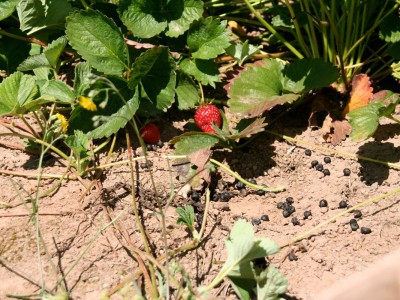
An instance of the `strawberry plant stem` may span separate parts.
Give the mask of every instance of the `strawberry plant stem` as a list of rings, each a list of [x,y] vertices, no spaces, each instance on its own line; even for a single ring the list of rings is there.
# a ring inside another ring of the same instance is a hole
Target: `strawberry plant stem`
[[[36,178],[40,175],[36,173],[28,173],[18,172],[6,170],[0,170],[0,174],[16,176],[23,177],[28,177],[26,178],[32,177]],[[43,174],[41,175],[43,179],[61,179],[63,178],[69,180],[77,180],[77,177],[72,175],[71,176],[69,175],[66,176],[65,174],[60,175],[56,174]]]
[[[23,122],[29,129],[29,130],[33,135],[34,137],[39,138],[40,138],[40,136],[29,123],[25,118],[24,115],[19,115],[19,117]]]
[[[3,35],[16,39],[28,42],[28,43],[32,43],[37,44],[43,47],[46,47],[47,45],[47,44],[41,41],[34,38],[28,38],[19,36],[5,31],[1,29],[0,30],[0,35]]]
[[[253,188],[258,190],[262,190],[268,192],[280,192],[285,190],[285,187],[282,187],[270,188],[253,184],[246,180],[241,177],[241,176],[234,172],[228,167],[214,159],[210,159],[210,162],[220,167],[228,173],[240,181],[249,186]]]
[[[63,152],[57,148],[53,145],[34,137],[16,133],[0,133],[0,136],[13,136],[18,137],[23,139],[27,139],[39,144],[49,147],[50,149],[59,155],[59,156],[68,161],[69,159],[69,157]]]

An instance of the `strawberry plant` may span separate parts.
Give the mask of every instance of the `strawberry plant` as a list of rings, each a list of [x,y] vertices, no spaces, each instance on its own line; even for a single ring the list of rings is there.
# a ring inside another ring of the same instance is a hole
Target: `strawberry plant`
[[[251,224],[243,220],[238,220],[233,227],[228,239],[225,242],[226,247],[228,254],[227,260],[218,274],[209,286],[200,289],[205,291],[209,290],[218,284],[226,277],[228,277],[236,293],[240,299],[245,300],[252,299],[254,292],[257,296],[257,299],[281,299],[281,294],[284,294],[288,286],[287,281],[283,274],[273,266],[269,265],[265,258],[279,252],[280,248],[274,241],[264,238],[256,238]]]
[[[117,5],[109,3],[104,5],[94,2],[89,7],[84,0],[80,3],[63,0],[39,3],[29,0],[19,1],[7,0],[0,9],[0,66],[6,78],[0,84],[0,116],[16,116],[26,124],[25,114],[32,113],[40,129],[31,128],[32,136],[23,136],[29,139],[43,140],[50,120],[56,120],[61,129],[56,134],[59,138],[57,143],[53,145],[59,153],[63,152],[60,140],[70,147],[76,133],[83,134],[90,140],[110,137],[129,123],[134,127],[140,127],[136,123],[143,124],[175,106],[182,110],[193,109],[200,100],[200,84],[213,86],[220,81],[218,68],[214,59],[231,45],[231,38],[225,22],[211,17],[203,18],[203,3],[199,0],[184,1],[178,0],[167,4],[146,0],[139,3],[135,1],[123,1]],[[141,133],[146,142],[155,143],[160,139],[159,132],[148,124]],[[73,150],[74,156],[81,156],[82,152]],[[13,54],[13,48],[19,50]]]

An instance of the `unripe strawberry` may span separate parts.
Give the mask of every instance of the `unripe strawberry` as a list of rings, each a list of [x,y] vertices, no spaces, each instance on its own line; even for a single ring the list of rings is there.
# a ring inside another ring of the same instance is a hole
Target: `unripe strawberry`
[[[211,133],[215,134],[215,131],[212,126],[213,122],[218,127],[222,126],[221,125],[222,120],[220,112],[217,107],[211,104],[207,104],[199,107],[196,111],[194,117],[195,122],[198,127],[204,132]]]
[[[156,144],[160,139],[160,132],[157,126],[153,123],[148,123],[140,130],[140,134],[144,141],[145,142],[148,144]]]

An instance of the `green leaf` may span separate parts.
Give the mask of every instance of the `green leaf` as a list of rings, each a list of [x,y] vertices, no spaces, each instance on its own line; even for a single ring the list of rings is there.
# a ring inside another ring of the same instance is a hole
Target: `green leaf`
[[[272,300],[279,300],[281,295],[285,293],[288,287],[288,283],[287,280],[283,274],[273,266],[268,266],[262,273],[259,277],[261,277],[257,282],[257,299]]]
[[[188,59],[183,59],[179,65],[181,70],[185,73],[194,77],[198,81],[205,85],[210,85],[215,88],[215,82],[220,82],[219,75],[218,65],[213,61],[209,60],[205,60],[195,59],[194,60]]]
[[[203,3],[199,0],[171,0],[167,1],[155,0],[122,0],[118,10],[122,21],[132,33],[138,37],[145,38],[151,38],[165,31],[166,36],[177,37],[185,32],[189,27],[192,22],[200,18],[203,12]]]
[[[146,38],[150,38],[159,34],[167,28],[168,22],[162,12],[161,0],[121,0],[118,10],[122,21],[127,28],[135,35],[139,37]]]
[[[140,111],[148,115],[153,115],[159,112],[167,110],[175,100],[175,87],[176,83],[175,62],[167,47],[153,47],[145,52],[136,59],[132,67],[132,75],[128,84],[131,89],[134,89],[140,82],[144,90],[147,97],[141,100]]]
[[[177,37],[181,35],[188,30],[193,21],[198,20],[202,16],[203,12],[203,2],[200,0],[170,0],[167,6],[168,15],[167,13],[168,23],[168,28],[165,34],[170,37]]]
[[[22,0],[18,2],[17,8],[20,24],[20,29],[27,32],[28,36],[43,29],[52,29],[63,30],[65,25],[65,19],[72,9],[72,7],[67,0],[44,0],[40,1],[36,0]]]
[[[40,68],[33,69],[34,75],[35,73],[36,80],[48,80],[49,78],[50,68],[48,67],[38,67]]]
[[[19,65],[17,69],[20,71],[30,71],[39,68],[50,68],[51,66],[48,60],[44,54],[40,54],[34,55],[28,57]]]
[[[253,247],[254,243],[254,237],[255,237],[252,225],[248,222],[240,218],[234,225],[228,238],[225,242],[228,253],[228,257],[222,269],[229,268],[233,265],[238,265],[243,258],[250,252]]]
[[[11,15],[15,10],[17,3],[18,5],[19,0],[0,0],[0,21],[5,19]]]
[[[59,58],[65,47],[67,43],[67,40],[66,36],[62,36],[57,39],[53,41],[46,47],[44,49],[43,53],[53,68],[56,68],[58,63]]]
[[[74,71],[74,82],[73,87],[76,96],[80,96],[85,94],[85,91],[89,88],[93,78],[93,73],[91,72],[91,68],[89,64],[86,62],[82,62],[78,64],[77,64]]]
[[[398,61],[391,64],[392,73],[392,76],[397,79],[400,79],[400,62]]]
[[[378,127],[380,115],[379,114],[380,110],[385,106],[381,103],[373,103],[354,110],[348,113],[349,122],[352,127],[352,131],[350,135],[351,139],[356,142],[362,141],[367,139],[373,135]]]
[[[9,76],[16,71],[18,66],[29,54],[30,49],[30,45],[24,41],[19,40],[5,36],[0,36],[0,70],[4,70]],[[8,32],[21,36],[25,36],[20,30],[10,29],[9,28]]]
[[[73,103],[75,99],[75,95],[68,85],[61,81],[55,80],[48,80],[46,81],[38,81],[38,82],[40,89],[41,96],[43,96],[47,98],[48,99],[52,98],[54,102],[60,103],[63,104],[69,104]]]
[[[177,223],[182,225],[186,225],[190,228],[193,228],[194,226],[194,210],[193,206],[189,205],[187,205],[183,208],[180,207],[176,208],[176,211],[179,217],[177,221]]]
[[[233,278],[229,278],[232,284],[232,286],[235,292],[239,297],[242,300],[250,300],[251,298],[252,292],[255,287],[256,287],[256,283],[254,279],[246,279],[242,278],[232,277]]]
[[[192,54],[192,58],[203,59],[205,60],[214,58],[221,54],[225,52],[225,49],[229,47],[231,39],[229,35],[229,32],[226,28],[226,21],[220,21],[219,19],[215,19],[211,17],[209,17],[194,23],[189,30],[187,39],[187,43]]]
[[[67,44],[67,40],[65,36],[62,36],[55,40],[51,43],[45,48],[44,47],[43,53],[31,56],[25,59],[18,67],[18,71],[28,71],[33,70],[39,68],[49,68],[51,67],[55,69],[57,66],[59,57]]]
[[[25,109],[24,106],[35,99],[38,93],[38,89],[35,81],[33,77],[29,75],[25,75],[20,72],[15,72],[3,81],[0,85],[0,115],[17,114],[24,113]]]
[[[117,75],[121,76],[124,71],[129,69],[128,50],[121,32],[112,20],[100,13],[92,10],[87,10],[83,11],[77,11],[68,16],[67,20],[66,31],[67,36],[72,47],[97,70],[110,75]]]
[[[89,138],[93,135],[93,138],[100,138],[104,136],[108,136],[116,132],[121,128],[125,126],[128,121],[132,118],[131,115],[135,113],[139,104],[139,94],[135,91],[130,90],[127,86],[127,81],[119,77],[113,77],[111,76],[107,78],[119,92],[118,94],[112,89],[111,89],[109,84],[104,81],[99,81],[95,82],[88,87],[93,93],[92,101],[97,105],[97,111],[88,111],[78,104],[72,112],[69,122],[68,133],[73,134],[74,130],[80,130],[87,134]],[[125,99],[130,99],[128,102],[129,106],[126,106],[124,101],[120,98],[120,94]]]
[[[170,143],[175,145],[174,153],[177,155],[185,155],[196,152],[201,149],[211,147],[219,142],[219,138],[216,135],[199,132],[189,132],[181,135],[172,139]]]
[[[232,282],[235,291],[241,299],[249,299],[254,288],[257,286],[257,299],[279,299],[278,296],[286,291],[287,287],[287,282],[284,276],[278,271],[271,266],[263,270],[255,268],[253,261],[258,258],[262,258],[276,253],[280,250],[278,245],[273,240],[262,238],[255,238],[252,225],[244,220],[238,220],[235,224],[228,239],[225,242],[228,253],[228,257],[219,274],[228,272],[228,276]]]
[[[260,50],[259,48],[253,45],[249,44],[249,42],[247,39],[244,43],[238,42],[234,44],[233,44],[226,49],[226,53],[231,56],[238,62],[239,66],[241,66],[247,59],[251,58],[251,56],[259,52]]]
[[[199,91],[194,82],[191,78],[184,73],[180,72],[178,75],[178,81],[177,86],[175,90],[176,91],[178,107],[181,110],[187,110],[196,106],[200,99],[200,95]]]
[[[127,103],[127,104],[122,107],[114,114],[107,118],[107,121],[99,126],[95,129],[89,133],[89,137],[95,139],[103,138],[104,137],[108,137],[118,132],[121,128],[125,127],[128,122],[132,119],[139,106],[139,100],[138,93],[135,93],[133,97]]]
[[[373,97],[370,101],[369,103],[380,103],[385,106],[381,108],[379,112],[380,117],[391,117],[400,101],[400,94],[392,92],[393,91],[387,90],[381,90],[373,95]]]
[[[3,81],[0,85],[0,115],[11,114],[15,112],[15,109],[18,105],[18,94],[19,86],[23,73],[17,72],[11,75]]]
[[[327,87],[339,77],[339,69],[329,63],[325,62],[321,59],[314,59],[310,58],[306,59],[297,60],[285,66],[283,70],[283,89],[293,93],[303,93],[318,88]]]
[[[283,94],[282,77],[282,72],[284,65],[282,61],[274,59],[268,59],[258,63],[257,65],[248,66],[233,82],[231,87],[228,93],[230,98],[228,102],[231,113],[240,115],[244,117],[255,117],[279,104],[290,103],[297,99],[300,95],[292,94]]]
[[[269,256],[278,253],[281,249],[279,247],[273,240],[264,238],[253,238],[253,243],[252,247],[244,257],[242,257],[240,263],[232,267],[228,275],[229,277],[250,278],[254,278],[254,273],[253,268],[250,262],[258,258]]]
[[[234,134],[229,138],[235,140],[237,139],[250,137],[250,136],[258,133],[264,131],[264,127],[267,126],[267,123],[264,123],[265,118],[256,118],[255,120],[251,120],[249,121],[253,121],[244,128],[240,128],[240,132]],[[244,120],[246,121],[250,119],[243,119],[239,122],[241,122]],[[234,129],[238,129],[238,126],[237,127]],[[241,123],[238,124],[239,125],[241,125]]]
[[[87,157],[89,153],[88,148],[89,150],[89,140],[88,136],[81,131],[75,129],[74,134],[75,135],[68,136],[65,140],[66,145],[74,152],[76,157],[81,159]]]
[[[379,34],[380,38],[387,42],[395,43],[400,41],[400,18],[397,12],[397,11],[388,16],[384,19],[381,25]]]

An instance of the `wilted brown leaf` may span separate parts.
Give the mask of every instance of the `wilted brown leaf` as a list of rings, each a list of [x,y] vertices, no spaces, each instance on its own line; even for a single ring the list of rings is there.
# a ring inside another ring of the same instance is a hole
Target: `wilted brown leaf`
[[[338,145],[341,141],[346,139],[346,138],[350,133],[352,128],[348,121],[346,119],[340,120],[333,120],[329,114],[328,114],[323,123],[321,130],[322,130],[323,138],[327,141],[334,145]]]
[[[371,83],[369,77],[365,74],[359,74],[353,77],[352,84],[352,89],[350,95],[350,99],[343,111],[343,116],[352,111],[356,109],[364,106],[368,104],[370,100],[373,96],[373,88],[371,87]]]
[[[203,178],[206,182],[210,182],[211,178],[210,175],[210,171],[206,166],[211,156],[212,152],[210,148],[205,148],[197,151],[188,155],[189,160],[192,164],[197,166],[197,171],[199,172],[195,175],[198,177]]]

